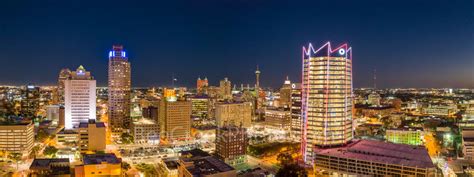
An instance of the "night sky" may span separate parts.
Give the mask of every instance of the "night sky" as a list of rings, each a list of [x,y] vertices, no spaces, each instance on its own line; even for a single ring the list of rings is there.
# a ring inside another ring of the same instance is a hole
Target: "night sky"
[[[299,81],[301,72],[301,47],[310,42],[318,46],[329,40],[335,45],[347,42],[353,47],[354,87],[372,87],[373,69],[377,68],[377,86],[382,87],[474,87],[474,0],[445,0],[441,1],[393,0],[304,1],[292,0],[237,0],[139,1],[107,1],[103,0],[87,1],[31,1],[9,0],[0,2],[0,84],[23,85],[29,83],[42,85],[55,84],[60,69],[66,67],[74,69],[81,64],[93,74],[100,86],[106,86],[108,53],[112,45],[118,43],[123,44],[132,64],[132,86],[151,86],[170,85],[173,73],[178,79],[177,85],[194,86],[198,76],[209,78],[211,85],[217,85],[219,80],[227,77],[237,85],[249,83],[253,86],[255,69],[258,64],[261,71],[261,86],[279,87],[287,75],[294,81]]]

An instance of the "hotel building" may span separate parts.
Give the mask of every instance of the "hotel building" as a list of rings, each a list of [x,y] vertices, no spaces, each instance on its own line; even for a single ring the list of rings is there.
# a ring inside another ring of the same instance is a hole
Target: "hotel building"
[[[303,47],[302,108],[303,127],[302,150],[305,162],[311,163],[313,155],[313,147],[332,147],[346,144],[353,138],[352,123],[352,49],[346,43],[336,48],[332,48],[329,42],[316,50],[310,43],[308,48]]]
[[[90,72],[85,70],[81,64],[74,72],[71,72],[71,76],[65,82],[65,128],[70,129],[77,128],[81,122],[88,122],[89,119],[96,120],[96,82]]]
[[[120,133],[124,128],[127,129],[131,122],[130,114],[131,88],[131,68],[130,63],[122,45],[114,45],[112,51],[109,52],[108,79],[108,112],[110,123],[110,129],[115,133]]]
[[[231,125],[240,126],[244,128],[250,128],[251,124],[252,112],[252,106],[250,102],[221,102],[223,103],[218,103],[217,102],[215,111],[216,123],[218,127],[222,127],[227,125]]]
[[[248,141],[246,129],[235,126],[226,126],[224,127],[220,127],[216,129],[216,148],[215,153],[217,157],[229,164],[233,166],[241,164],[246,163],[246,152],[248,144]]]

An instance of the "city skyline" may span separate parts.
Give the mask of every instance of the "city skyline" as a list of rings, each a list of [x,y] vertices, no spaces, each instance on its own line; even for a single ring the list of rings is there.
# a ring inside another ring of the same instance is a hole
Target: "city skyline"
[[[282,85],[287,75],[292,82],[300,82],[300,47],[312,42],[316,47],[330,40],[336,45],[348,42],[359,52],[353,57],[357,63],[354,67],[354,87],[373,87],[373,70],[377,69],[377,88],[413,87],[418,88],[474,88],[472,38],[466,37],[472,34],[472,19],[470,15],[470,1],[425,3],[421,1],[413,2],[409,1],[377,3],[371,2],[286,2],[278,1],[274,3],[241,1],[203,2],[182,1],[178,2],[139,4],[128,2],[106,3],[108,2],[61,4],[46,4],[9,2],[2,8],[0,26],[2,30],[0,37],[4,42],[0,44],[0,61],[10,64],[0,74],[10,76],[0,78],[0,84],[23,85],[30,83],[41,85],[55,85],[57,74],[62,68],[72,68],[83,65],[94,73],[98,86],[107,86],[107,54],[112,44],[123,44],[132,63],[132,87],[153,86],[170,86],[172,76],[178,77],[177,86],[192,86],[198,77],[208,77],[210,85],[215,85],[226,76],[237,85],[255,84],[254,68],[259,65],[261,73],[261,86],[277,88]],[[119,9],[133,6],[125,14],[109,13],[108,9]],[[320,7],[341,7],[339,14]],[[74,11],[75,7],[90,6],[88,11]],[[317,25],[324,23],[336,29],[321,28]],[[182,9],[184,14],[177,14],[172,9]],[[19,67],[30,72],[17,72]]]

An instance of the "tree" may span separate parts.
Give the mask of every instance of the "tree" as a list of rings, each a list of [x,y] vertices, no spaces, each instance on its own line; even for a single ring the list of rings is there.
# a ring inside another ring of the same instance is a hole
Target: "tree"
[[[122,162],[121,166],[122,170],[124,173],[128,171],[130,168],[131,170],[131,165],[130,164],[126,162]]]
[[[52,157],[55,157],[57,152],[58,152],[58,149],[56,147],[52,146],[47,146],[44,150],[44,155]]]
[[[16,162],[17,169],[18,171],[18,163],[21,159],[22,155],[21,153],[10,153],[9,155],[8,153],[8,158]]]
[[[288,176],[295,177],[304,177],[308,176],[307,173],[307,171],[302,167],[295,163],[290,163],[292,164],[285,165],[277,172],[276,177],[290,177]]]
[[[133,136],[129,135],[131,134],[126,133],[122,133],[121,135],[121,139],[122,143],[126,144],[130,144],[133,143]]]
[[[280,163],[281,166],[289,165],[295,162],[294,161],[294,160],[291,154],[287,153],[280,153],[277,157],[277,159]]]
[[[156,172],[154,166],[150,164],[141,163],[137,165],[136,164],[136,169],[141,172],[145,174],[146,177],[149,177],[156,176]]]
[[[38,145],[34,146],[31,150],[31,151],[29,155],[30,158],[36,158],[37,155],[40,149],[40,147],[41,146]]]

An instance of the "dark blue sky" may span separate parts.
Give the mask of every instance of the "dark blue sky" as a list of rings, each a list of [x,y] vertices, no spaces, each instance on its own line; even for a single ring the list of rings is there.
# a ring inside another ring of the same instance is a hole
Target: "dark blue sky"
[[[214,86],[224,77],[229,77],[233,83],[254,83],[254,66],[259,65],[262,72],[262,86],[280,86],[287,74],[293,80],[299,80],[301,69],[301,47],[311,42],[316,46],[328,41],[338,44],[347,42],[354,48],[354,83],[356,87],[371,87],[373,69],[377,68],[378,87],[474,87],[474,4],[472,0],[439,1],[395,0],[391,1],[371,0],[358,1],[352,0],[345,1],[249,0],[127,1],[106,1],[102,0],[88,1],[14,1],[0,2],[0,62],[3,66],[0,70],[0,84],[55,84],[59,70],[64,67],[75,68],[81,64],[91,71],[100,85],[105,86],[107,79],[107,55],[113,43],[124,44],[132,65],[132,86],[153,86],[170,84],[172,72],[177,77],[180,85],[194,86],[197,76],[207,76]]]

